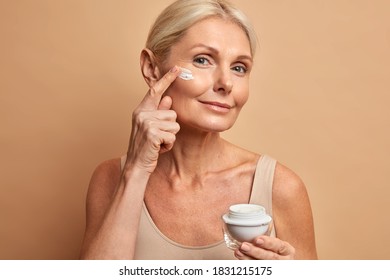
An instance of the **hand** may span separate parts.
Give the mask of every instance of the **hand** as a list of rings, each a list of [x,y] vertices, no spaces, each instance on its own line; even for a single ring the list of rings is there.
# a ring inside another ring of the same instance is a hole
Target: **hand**
[[[177,77],[179,73],[178,67],[175,66],[150,88],[142,101],[134,111],[132,118],[132,128],[127,158],[127,163],[152,173],[156,167],[159,154],[171,150],[176,139],[175,135],[179,131],[180,127],[176,120],[176,112],[170,109],[172,105],[172,99],[168,96],[162,97],[164,93],[171,84]]]
[[[294,259],[295,253],[295,248],[288,243],[279,239],[274,237],[264,236],[260,236],[253,241],[253,243],[243,242],[239,248],[235,250],[234,254],[238,259],[243,260],[255,259],[268,260],[283,260]]]

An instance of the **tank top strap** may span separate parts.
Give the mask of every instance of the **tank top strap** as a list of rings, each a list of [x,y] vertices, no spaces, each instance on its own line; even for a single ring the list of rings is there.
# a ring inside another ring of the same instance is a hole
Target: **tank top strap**
[[[250,203],[262,205],[266,210],[268,214],[272,216],[272,190],[274,175],[276,164],[276,160],[267,155],[262,155],[258,162],[253,182],[251,195],[250,199]]]
[[[121,165],[120,163],[120,169],[122,173],[127,157],[126,153],[125,155],[121,156],[120,161]]]

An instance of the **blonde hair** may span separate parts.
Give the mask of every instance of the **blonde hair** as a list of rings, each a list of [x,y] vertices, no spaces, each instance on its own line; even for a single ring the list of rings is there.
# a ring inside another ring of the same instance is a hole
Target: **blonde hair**
[[[250,44],[252,57],[254,56],[257,42],[255,32],[249,20],[244,13],[225,0],[177,0],[162,11],[150,29],[146,44],[146,48],[150,49],[159,61],[163,61],[167,58],[171,46],[180,40],[188,29],[194,24],[209,17],[217,17],[228,20],[237,24],[246,34]]]

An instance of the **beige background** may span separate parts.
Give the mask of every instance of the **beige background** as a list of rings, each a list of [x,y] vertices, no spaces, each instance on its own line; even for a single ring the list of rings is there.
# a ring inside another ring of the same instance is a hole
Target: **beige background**
[[[0,237],[0,259],[77,259],[84,227],[84,203],[89,178],[95,166],[104,159],[119,156],[125,152],[130,131],[130,113],[147,90],[139,72],[138,59],[150,25],[157,14],[170,1],[48,0],[17,0],[0,2]],[[338,0],[263,1],[235,0],[237,4],[248,14],[256,27],[261,45],[252,78],[251,97],[236,126],[224,136],[232,141],[254,151],[271,155],[297,172],[306,183],[312,204],[319,257],[323,259],[390,259],[390,226],[388,216],[390,208],[389,168],[390,116],[387,110],[390,104],[390,5],[388,1]]]

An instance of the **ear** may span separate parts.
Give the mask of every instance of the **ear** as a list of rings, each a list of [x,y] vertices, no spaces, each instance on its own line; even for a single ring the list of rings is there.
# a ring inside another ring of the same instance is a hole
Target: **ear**
[[[149,87],[152,87],[161,77],[160,69],[159,69],[156,57],[152,51],[146,48],[142,50],[140,58],[140,65],[142,74],[145,80]]]

